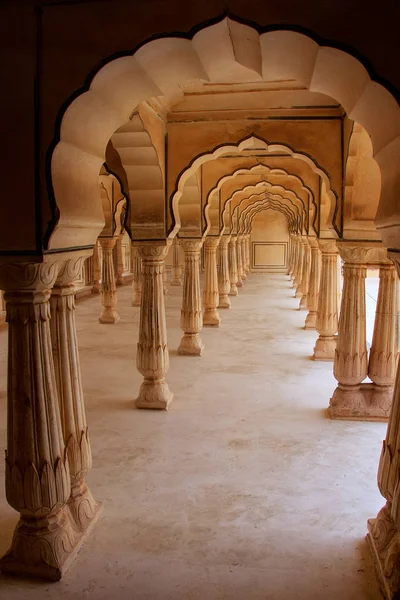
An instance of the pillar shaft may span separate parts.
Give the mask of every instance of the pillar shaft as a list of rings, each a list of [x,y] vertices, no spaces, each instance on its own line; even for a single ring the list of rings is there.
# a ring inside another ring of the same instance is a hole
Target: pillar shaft
[[[164,241],[159,243],[155,242],[137,243],[136,247],[142,263],[142,287],[139,330],[139,340],[137,346],[137,368],[144,378],[135,402],[137,408],[157,409],[166,410],[172,401],[173,397],[165,378],[169,365],[169,358],[163,287],[163,275],[164,263],[168,248]]]
[[[102,269],[100,255],[100,244],[98,239],[94,245],[93,252],[93,262],[92,260],[93,268],[93,279],[92,294],[99,294],[101,291],[101,282],[100,284],[101,276],[101,271]]]
[[[318,310],[316,322],[316,329],[319,334],[314,350],[314,360],[333,360],[335,355],[336,341],[335,335],[338,329],[338,304],[337,285],[338,281],[337,276],[337,250],[335,240],[326,240],[319,240],[319,244],[322,255],[321,258],[321,272],[320,287],[318,301]]]
[[[243,235],[242,235],[238,237],[238,244],[240,245],[241,251],[241,277],[242,281],[246,280],[247,278],[246,263],[246,256],[245,251],[246,253],[245,246],[245,240]]]
[[[304,263],[305,245],[301,237],[299,237],[298,244],[297,268],[296,274],[295,293],[295,297],[302,298],[303,294],[303,271]]]
[[[305,329],[315,329],[316,325],[320,282],[321,266],[321,258],[317,240],[316,238],[310,238],[311,251],[309,284],[308,289],[307,304],[309,312],[308,312],[305,323]]]
[[[122,243],[123,237],[123,233],[116,238],[116,242],[115,246],[116,250],[116,285],[119,286],[123,284],[124,263],[123,256],[123,247]]]
[[[220,258],[218,276],[219,302],[218,308],[231,308],[231,302],[229,296],[230,289],[231,285],[230,282],[229,267],[228,252],[229,240],[229,236],[222,236],[220,240],[219,249],[220,247]]]
[[[303,241],[303,257],[302,274],[301,289],[302,295],[300,301],[299,308],[304,310],[308,310],[308,296],[309,282],[311,263],[311,249],[310,245],[306,236],[304,236]]]
[[[237,284],[236,284],[238,288],[243,287],[243,277],[242,256],[242,248],[241,241],[239,237],[236,237],[236,251],[237,273]]]
[[[173,262],[172,273],[171,286],[182,286],[182,280],[181,271],[182,271],[180,263],[180,243],[177,237],[175,237],[173,243]]]
[[[92,464],[91,451],[85,412],[75,320],[75,284],[84,258],[80,258],[67,260],[60,270],[50,298],[51,317],[50,326],[55,373],[59,402],[63,437],[68,456],[71,481],[71,493],[68,504],[74,524],[83,534],[97,518],[100,510],[85,482],[85,477],[91,468]]]
[[[185,255],[185,261],[181,318],[181,327],[184,333],[177,353],[183,355],[188,355],[199,356],[203,353],[204,347],[203,343],[200,337],[200,333],[203,324],[201,298],[199,265],[200,259],[200,252],[202,245],[202,240],[196,239],[182,239],[181,242]]]
[[[205,241],[205,272],[204,277],[203,300],[204,309],[203,320],[203,325],[218,327],[220,322],[219,314],[217,309],[219,302],[218,275],[217,269],[216,254],[220,239],[217,237],[207,237]]]
[[[98,321],[103,324],[114,324],[118,322],[120,318],[116,310],[117,300],[115,276],[114,270],[113,251],[116,242],[116,238],[99,238],[102,250],[102,254],[103,258],[102,263],[102,302],[103,308]]]
[[[0,284],[5,293],[8,328],[8,386],[6,476],[6,496],[9,504],[21,515],[15,530],[10,550],[0,561],[0,570],[5,573],[34,576],[50,580],[59,580],[64,573],[79,542],[79,533],[73,526],[67,504],[71,490],[70,472],[62,431],[50,333],[50,290],[56,279],[59,266],[56,262],[46,262],[39,264],[23,264],[2,266],[0,270]]]
[[[229,243],[229,267],[230,285],[230,289],[229,296],[236,296],[238,293],[237,285],[238,281],[237,262],[236,248],[237,244],[237,236],[231,236]]]
[[[132,277],[132,300],[131,302],[132,306],[141,306],[142,282],[142,261],[138,251],[132,242],[131,254],[133,279]]]

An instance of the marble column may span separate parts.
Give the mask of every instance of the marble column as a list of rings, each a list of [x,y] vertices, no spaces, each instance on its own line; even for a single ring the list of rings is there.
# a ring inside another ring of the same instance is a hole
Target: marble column
[[[247,258],[248,272],[251,272],[252,261],[251,250],[251,238],[250,234],[247,234],[246,237],[246,250]]]
[[[184,251],[185,258],[184,269],[183,295],[182,299],[181,320],[181,327],[184,333],[178,349],[178,354],[182,355],[197,356],[201,356],[204,350],[204,346],[200,336],[200,332],[203,324],[200,285],[200,274],[199,270],[200,252],[203,243],[201,239],[181,239],[181,245]]]
[[[231,302],[229,297],[230,287],[229,262],[228,257],[229,236],[225,236],[223,235],[220,240],[219,248],[220,250],[220,258],[218,276],[219,303],[217,308],[225,308],[229,309],[231,306]]]
[[[298,266],[296,276],[295,293],[295,297],[301,299],[304,293],[303,288],[303,272],[304,264],[305,244],[301,236],[299,236],[298,245]]]
[[[45,258],[43,263],[23,263],[0,266],[0,288],[5,290],[8,334],[7,446],[5,472],[7,501],[20,515],[9,550],[0,561],[0,569],[2,573],[39,577],[48,580],[59,580],[65,572],[77,551],[81,541],[81,533],[74,525],[67,505],[71,492],[70,470],[62,430],[50,332],[50,291],[56,280],[60,264],[54,256]]]
[[[124,262],[123,257],[123,247],[122,242],[124,235],[123,233],[116,238],[116,242],[115,246],[116,250],[116,285],[119,286],[123,285]]]
[[[93,279],[92,294],[101,294],[101,282],[100,284],[101,276],[101,271],[100,246],[99,240],[97,240],[94,246],[93,251]]]
[[[386,501],[385,505],[379,512],[376,518],[368,520],[368,532],[367,539],[374,558],[377,571],[385,597],[391,600],[397,598],[400,591],[400,370],[397,369],[392,406],[386,435],[382,449],[378,471],[378,486],[381,494]],[[400,272],[400,256],[398,252],[388,252],[388,256],[394,261],[398,272]]]
[[[180,242],[176,236],[173,241],[173,262],[172,273],[171,286],[182,286],[182,280],[181,271],[182,271],[180,263]]]
[[[292,234],[289,234],[288,251],[287,267],[288,271],[289,279],[292,279],[292,275],[293,265],[292,261],[293,251],[293,239]]]
[[[220,317],[217,308],[219,304],[218,272],[217,269],[216,254],[220,239],[219,237],[206,237],[204,245],[205,249],[205,272],[204,277],[203,300],[204,311],[203,318],[203,325],[218,327],[220,323]]]
[[[368,375],[368,356],[366,342],[366,315],[365,292],[365,281],[367,269],[366,260],[366,249],[362,243],[354,244],[347,242],[336,242],[341,257],[344,261],[343,273],[344,281],[336,347],[333,372],[338,385],[330,401],[329,411],[331,418],[349,418],[356,416],[363,402],[360,385]]]
[[[247,278],[246,265],[245,243],[245,242],[244,238],[241,234],[241,236],[238,236],[238,245],[240,245],[241,251],[241,273],[240,277],[244,282]]]
[[[102,263],[102,302],[103,308],[98,321],[103,324],[114,324],[118,322],[120,318],[116,310],[117,302],[116,286],[114,270],[113,251],[116,242],[116,238],[99,238],[102,251],[103,260]]]
[[[311,247],[308,241],[307,236],[303,236],[303,258],[302,273],[301,290],[302,294],[299,305],[299,310],[308,310],[308,296],[309,282],[311,262]]]
[[[68,505],[73,522],[83,536],[97,519],[99,515],[101,507],[94,499],[85,481],[85,477],[91,468],[92,464],[91,451],[85,412],[75,320],[75,283],[79,276],[80,268],[85,257],[69,258],[62,265],[50,298],[51,319],[50,324],[53,358],[60,410],[63,438],[68,457],[71,483],[71,492]]]
[[[299,243],[297,235],[293,237],[293,258],[292,281],[292,288],[296,288],[298,284],[299,259]]]
[[[230,283],[230,287],[229,296],[236,296],[238,293],[237,285],[238,281],[237,262],[236,248],[237,244],[237,236],[231,236],[228,249],[229,249],[229,269]]]
[[[335,359],[336,339],[335,335],[338,329],[338,306],[337,285],[338,281],[337,276],[337,260],[338,254],[335,240],[331,239],[319,239],[319,245],[321,252],[321,273],[316,324],[316,329],[319,335],[314,348],[313,360],[324,360],[331,361]]]
[[[380,265],[379,274],[379,286],[372,343],[370,351],[368,370],[369,377],[373,383],[371,402],[375,415],[389,418],[393,395],[393,391],[398,363],[399,352],[398,343],[398,319],[399,313],[398,276],[393,263],[388,261]]]
[[[163,277],[163,291],[164,295],[166,295],[168,294],[167,277],[167,270],[166,265],[164,260]]]
[[[142,262],[138,251],[132,242],[132,250],[131,254],[133,266],[132,269],[133,276],[132,281],[132,297],[131,306],[141,306],[142,282]]]
[[[237,273],[237,287],[240,288],[244,286],[243,280],[242,259],[242,248],[240,240],[238,236],[234,236],[236,237],[236,251]]]
[[[144,377],[135,404],[137,408],[167,410],[172,401],[173,397],[165,378],[169,367],[169,358],[163,287],[163,275],[164,263],[168,250],[168,246],[165,241],[136,242],[135,246],[142,263],[142,287],[139,330],[139,340],[137,346],[137,354],[136,361],[138,370]]]
[[[309,312],[308,313],[305,322],[305,329],[316,329],[316,324],[320,283],[321,263],[321,255],[318,244],[318,239],[310,236],[309,241],[311,248],[311,261],[308,291],[307,304]]]

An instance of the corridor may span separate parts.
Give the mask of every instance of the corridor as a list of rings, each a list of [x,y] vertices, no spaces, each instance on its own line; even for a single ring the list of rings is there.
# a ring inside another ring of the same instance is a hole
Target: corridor
[[[100,297],[86,298],[77,304],[77,327],[87,414],[92,444],[93,468],[86,479],[95,497],[105,505],[103,514],[80,553],[79,559],[59,584],[0,578],[1,600],[290,600],[377,600],[381,597],[365,539],[367,519],[375,516],[384,503],[376,484],[376,474],[386,423],[331,421],[324,415],[336,383],[330,362],[311,361],[316,332],[302,329],[306,312],[300,311],[287,276],[251,274],[244,287],[232,301],[232,310],[220,310],[220,329],[203,328],[201,335],[206,349],[203,358],[178,356],[176,351],[182,334],[179,324],[182,288],[170,287],[166,300],[170,368],[167,379],[175,399],[169,412],[136,410],[132,404],[142,380],[134,364],[140,309],[131,307],[131,286],[118,289],[119,324],[99,325]],[[6,438],[6,330],[0,333],[0,452],[3,456]],[[18,516],[7,504],[3,486],[0,491],[0,555],[7,551]],[[0,478],[4,480],[4,461],[0,460]]]

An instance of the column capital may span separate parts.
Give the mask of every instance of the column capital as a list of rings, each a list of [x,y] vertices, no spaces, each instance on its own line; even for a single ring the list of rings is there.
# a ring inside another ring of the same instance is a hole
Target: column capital
[[[156,241],[149,241],[147,242],[136,242],[134,245],[141,259],[146,260],[163,261],[167,255],[169,247],[172,243],[172,241],[166,245],[165,241],[160,242]]]
[[[219,246],[220,242],[220,238],[211,236],[209,238],[208,235],[205,239],[204,244],[205,248],[208,249],[215,249]]]
[[[222,235],[220,238],[220,247],[228,247],[228,245],[230,241],[230,235]]]
[[[378,242],[348,241],[337,241],[337,247],[341,258],[346,262],[352,263],[371,264],[378,265],[382,263],[388,262],[387,254],[387,250],[382,243]]]
[[[181,245],[185,252],[198,252],[201,250],[203,243],[203,239],[193,238],[181,238]]]
[[[320,249],[323,254],[337,254],[338,252],[335,239],[318,239],[318,244]]]

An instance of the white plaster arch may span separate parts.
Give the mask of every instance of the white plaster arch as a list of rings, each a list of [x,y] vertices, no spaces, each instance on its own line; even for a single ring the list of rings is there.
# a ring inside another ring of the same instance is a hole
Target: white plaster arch
[[[59,216],[47,234],[50,249],[93,245],[102,227],[102,214],[97,177],[105,156],[105,148],[113,133],[126,122],[141,102],[155,96],[174,96],[182,86],[191,81],[273,81],[291,79],[303,83],[309,90],[329,95],[342,105],[350,118],[361,123],[371,137],[376,161],[380,166],[382,177],[382,194],[376,220],[387,246],[400,246],[400,206],[397,200],[400,190],[400,109],[395,99],[385,88],[370,79],[367,71],[359,61],[345,52],[329,47],[320,46],[306,35],[284,30],[272,31],[259,35],[254,28],[225,18],[221,22],[201,29],[191,40],[170,37],[151,41],[144,45],[134,54],[113,60],[101,68],[92,80],[89,89],[77,97],[66,109],[61,122],[58,141],[51,158],[52,185]],[[178,188],[176,202],[180,192]]]

